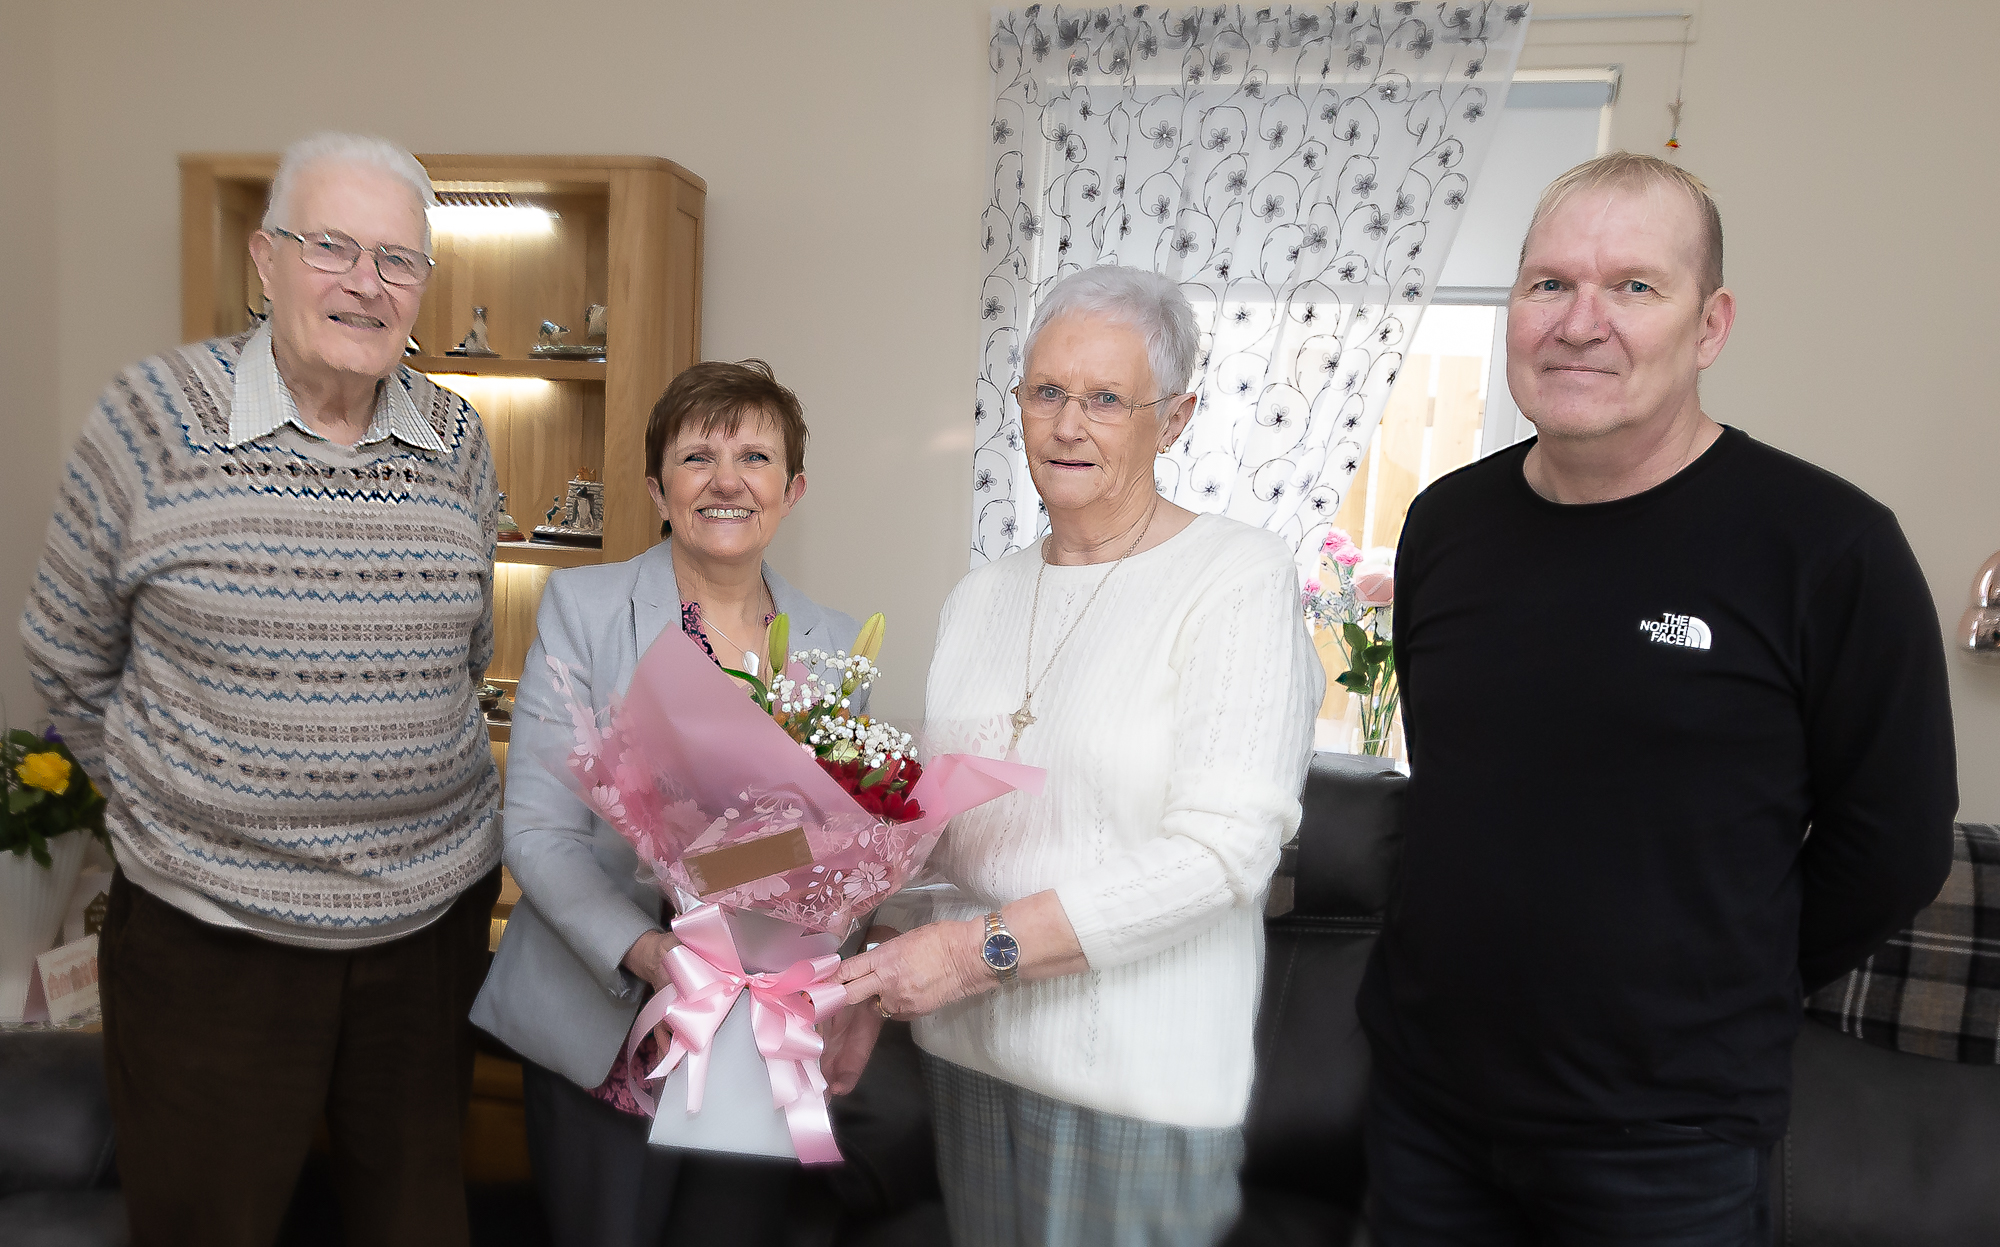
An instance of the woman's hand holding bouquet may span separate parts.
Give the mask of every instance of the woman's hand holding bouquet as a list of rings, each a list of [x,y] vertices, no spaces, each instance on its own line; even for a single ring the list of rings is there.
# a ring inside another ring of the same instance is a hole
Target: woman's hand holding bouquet
[[[640,660],[630,686],[603,722],[574,692],[567,669],[551,661],[558,687],[568,693],[574,745],[552,768],[634,848],[644,877],[673,904],[679,947],[663,935],[635,944],[627,965],[661,990],[635,1023],[628,1051],[661,1019],[673,1022],[667,1059],[645,1079],[653,1083],[687,1066],[688,1117],[657,1112],[653,1141],[683,1143],[696,1128],[708,1066],[725,1018],[748,994],[758,1050],[769,1067],[774,1111],[790,1129],[791,1153],[808,1160],[837,1160],[825,1114],[825,1084],[817,1063],[824,1046],[811,1027],[845,1003],[833,952],[861,920],[920,868],[949,817],[1019,787],[1040,789],[1039,769],[963,755],[942,755],[921,766],[911,736],[853,711],[853,702],[874,678],[884,625],[879,614],[865,624],[852,652],[790,651],[786,617],[773,621],[765,671],[719,669],[679,631],[664,632]],[[731,1103],[727,1113],[755,1113],[755,1105]]]

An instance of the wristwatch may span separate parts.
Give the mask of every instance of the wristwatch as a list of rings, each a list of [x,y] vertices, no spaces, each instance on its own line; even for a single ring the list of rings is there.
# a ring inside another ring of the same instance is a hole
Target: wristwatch
[[[988,968],[1002,981],[1012,981],[1017,977],[1020,952],[1018,942],[1008,929],[999,910],[985,916],[985,933],[980,955]]]

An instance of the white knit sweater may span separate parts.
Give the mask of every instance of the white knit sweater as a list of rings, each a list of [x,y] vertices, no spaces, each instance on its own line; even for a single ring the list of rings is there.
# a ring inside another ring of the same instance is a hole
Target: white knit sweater
[[[1049,770],[1042,795],[1012,794],[953,820],[932,860],[932,870],[958,890],[935,905],[936,919],[965,919],[1054,887],[1091,967],[1080,975],[1003,987],[918,1022],[917,1042],[933,1055],[1055,1098],[1105,1112],[1184,1127],[1228,1127],[1242,1123],[1253,1074],[1252,1030],[1262,973],[1262,903],[1282,845],[1295,833],[1324,675],[1305,629],[1292,556],[1275,534],[1205,515],[1164,544],[1129,559],[1112,574],[1037,692],[1020,759]],[[933,750],[1003,754],[1023,691],[1030,608],[1042,563],[1039,544],[967,575],[946,601],[928,687],[926,733]],[[1034,636],[1035,677],[1111,565],[1048,566]]]

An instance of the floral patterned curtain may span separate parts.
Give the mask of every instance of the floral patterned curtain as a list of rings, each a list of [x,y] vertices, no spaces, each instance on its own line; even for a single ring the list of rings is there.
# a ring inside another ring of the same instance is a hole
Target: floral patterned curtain
[[[1201,317],[1200,408],[1187,433],[1156,465],[1162,494],[1191,510],[1219,512],[1279,532],[1311,558],[1353,478],[1489,148],[1527,25],[1527,3],[1402,3],[1369,5],[1068,8],[1042,5],[995,12],[988,54],[994,82],[991,197],[984,214],[983,350],[975,412],[973,565],[1000,557],[1045,533],[1048,519],[1029,479],[1016,401],[1022,344],[1039,293],[1067,272],[1096,263],[1147,267],[1178,279]]]

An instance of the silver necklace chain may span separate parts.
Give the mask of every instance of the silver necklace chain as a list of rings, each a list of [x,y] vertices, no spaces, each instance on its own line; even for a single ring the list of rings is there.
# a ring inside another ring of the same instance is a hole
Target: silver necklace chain
[[[743,647],[732,638],[707,616],[707,612],[702,612],[701,619],[701,626],[705,629],[712,629],[733,647],[737,649],[747,657],[755,657],[755,652]]]
[[[1149,531],[1159,503],[1156,495],[1132,542],[1099,580],[1085,603],[1056,644],[1039,678],[1033,678],[1032,664],[1035,630],[1043,581],[1048,563],[1046,555],[1038,571],[1032,600],[1027,649],[1024,658],[1024,701],[1010,717],[1013,727],[1010,751],[1017,746],[1021,736],[1036,720],[1031,711],[1033,697],[1046,680],[1062,651],[1078,628],[1104,586],[1121,565],[1135,552]]]

